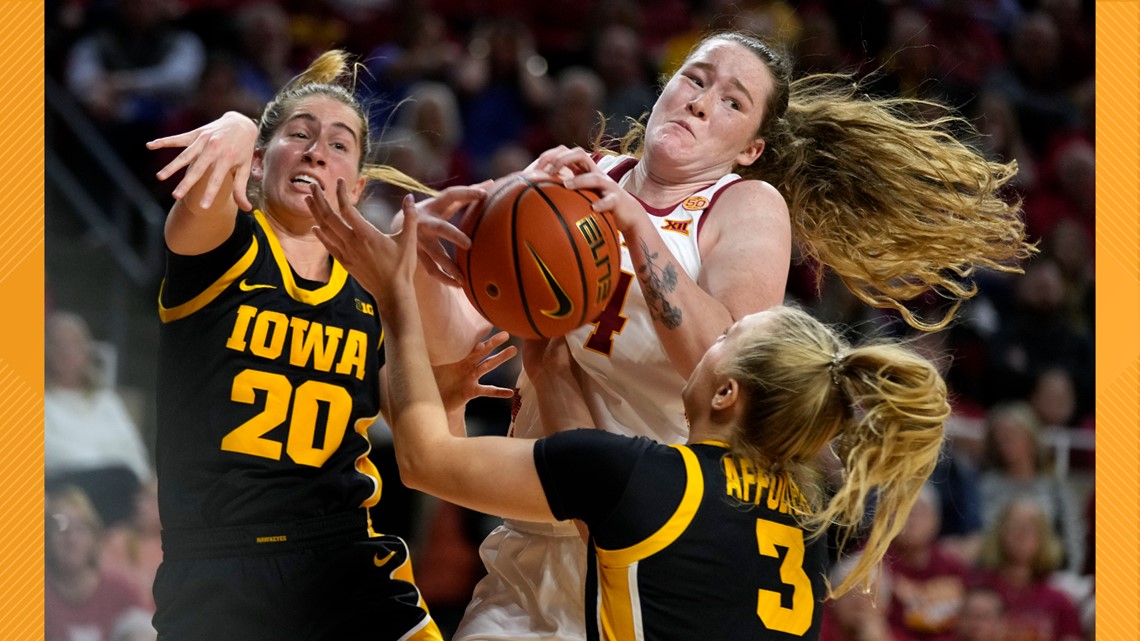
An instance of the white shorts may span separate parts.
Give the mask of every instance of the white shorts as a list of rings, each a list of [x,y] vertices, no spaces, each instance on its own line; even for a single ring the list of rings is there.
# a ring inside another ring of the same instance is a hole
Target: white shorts
[[[539,524],[508,521],[488,535],[480,547],[480,555],[488,573],[478,584],[452,641],[585,641],[584,604],[584,585],[587,553],[585,545],[574,526],[568,523]]]

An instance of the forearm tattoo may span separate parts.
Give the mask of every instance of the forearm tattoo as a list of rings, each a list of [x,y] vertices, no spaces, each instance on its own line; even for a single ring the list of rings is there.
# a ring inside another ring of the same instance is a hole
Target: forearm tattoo
[[[652,317],[662,323],[666,328],[673,329],[679,327],[682,321],[682,310],[667,299],[667,295],[671,293],[676,289],[678,277],[675,265],[670,261],[662,268],[653,262],[658,258],[659,253],[650,253],[648,245],[641,240],[641,248],[646,262],[637,268],[638,274],[642,284],[643,294]]]

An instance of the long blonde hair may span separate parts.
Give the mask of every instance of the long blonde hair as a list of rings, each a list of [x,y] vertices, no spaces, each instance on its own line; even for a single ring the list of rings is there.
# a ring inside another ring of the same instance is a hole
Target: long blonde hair
[[[792,81],[790,61],[757,38],[733,31],[706,36],[692,51],[713,40],[725,40],[748,48],[767,65],[775,80],[758,133],[767,143],[755,164],[735,168],[743,177],[769,181],[787,200],[794,236],[803,256],[833,269],[852,293],[870,306],[896,309],[911,326],[923,330],[941,329],[951,321],[962,301],[974,296],[978,289],[972,279],[980,268],[1020,273],[1017,263],[1037,251],[1026,239],[1019,200],[1004,189],[1018,169],[1015,162],[993,162],[959,140],[972,137],[973,125],[944,105],[925,100],[865,97],[855,77],[845,74],[814,74]],[[941,318],[922,320],[903,304],[932,290],[952,302]],[[620,142],[622,153],[642,155],[645,128],[638,124]],[[921,113],[939,114],[933,119],[922,118]]]
[[[841,464],[842,483],[830,500],[813,513],[801,515],[801,524],[816,537],[832,525],[841,528],[841,543],[862,523],[873,492],[876,505],[865,547],[850,573],[832,593],[835,597],[866,581],[899,531],[937,461],[943,440],[944,424],[950,413],[945,384],[933,364],[900,344],[888,343],[850,347],[838,334],[802,310],[791,307],[776,307],[765,313],[774,315],[773,323],[764,325],[742,338],[734,355],[725,364],[723,373],[739,382],[746,405],[741,428],[732,440],[732,454],[793,475],[802,489],[816,455],[830,443]]]
[[[350,62],[349,54],[342,50],[330,50],[317,57],[308,68],[289,81],[266,105],[258,121],[259,130],[255,148],[264,149],[268,144],[286,116],[300,100],[313,96],[322,96],[334,99],[351,108],[358,117],[361,125],[360,141],[361,153],[358,162],[358,170],[365,179],[379,180],[405,189],[431,195],[437,193],[393,166],[368,163],[374,149],[368,119],[359,100],[352,93],[357,65]],[[260,198],[260,186],[251,182],[250,193],[251,201],[257,203]]]

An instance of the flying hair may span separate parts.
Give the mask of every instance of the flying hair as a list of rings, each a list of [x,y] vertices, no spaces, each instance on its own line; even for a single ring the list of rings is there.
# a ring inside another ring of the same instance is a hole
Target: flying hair
[[[872,98],[859,94],[859,84],[845,74],[816,74],[791,82],[788,109],[774,124],[766,151],[749,172],[765,177],[787,198],[794,234],[804,256],[832,268],[855,296],[871,306],[896,309],[911,326],[923,330],[941,329],[949,323],[962,302],[978,293],[973,278],[981,268],[1020,273],[1017,263],[1037,250],[1026,241],[1019,199],[1009,198],[1003,189],[1017,172],[1016,162],[992,162],[954,136],[956,131],[973,132],[972,125],[946,106],[931,101],[899,98]],[[932,290],[953,302],[940,319],[921,320],[902,303]]]
[[[994,162],[961,141],[977,135],[971,123],[946,105],[927,100],[874,97],[863,91],[860,81],[851,74],[813,74],[792,81],[790,58],[747,33],[725,32],[708,35],[692,51],[713,40],[725,40],[746,47],[765,63],[775,80],[757,135],[765,140],[765,150],[754,164],[734,168],[742,177],[768,181],[786,198],[795,240],[805,258],[834,270],[852,294],[871,306],[897,310],[909,325],[923,331],[942,329],[950,323],[962,302],[978,293],[974,277],[983,269],[1020,273],[1019,263],[1038,251],[1027,239],[1019,199],[1005,188],[1017,172],[1016,162]],[[939,318],[922,319],[904,304],[932,291],[950,302]],[[644,150],[644,125],[642,120],[619,141],[620,152],[640,157]],[[818,270],[817,285],[823,282],[824,270]]]

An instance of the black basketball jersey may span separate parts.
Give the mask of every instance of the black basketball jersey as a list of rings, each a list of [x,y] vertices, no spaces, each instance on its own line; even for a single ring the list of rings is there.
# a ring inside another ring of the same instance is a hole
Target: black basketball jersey
[[[159,299],[161,325],[158,383],[158,430],[156,451],[161,517],[165,528],[202,528],[308,519],[373,506],[379,499],[382,481],[368,457],[367,429],[378,415],[382,332],[373,297],[334,260],[328,283],[305,282],[294,274],[274,233],[262,213],[238,216],[234,236],[224,245],[228,269],[194,296],[171,301],[168,292],[179,279],[193,280],[196,275],[170,261]]]
[[[588,639],[782,641],[818,638],[825,586],[826,550],[822,538],[809,540],[792,513],[807,508],[806,500],[786,475],[770,474],[730,455],[725,444],[665,445],[643,438],[629,438],[592,430],[573,430],[538,442],[535,452],[536,464],[553,513],[560,519],[579,518],[588,524],[591,536],[586,598]]]

